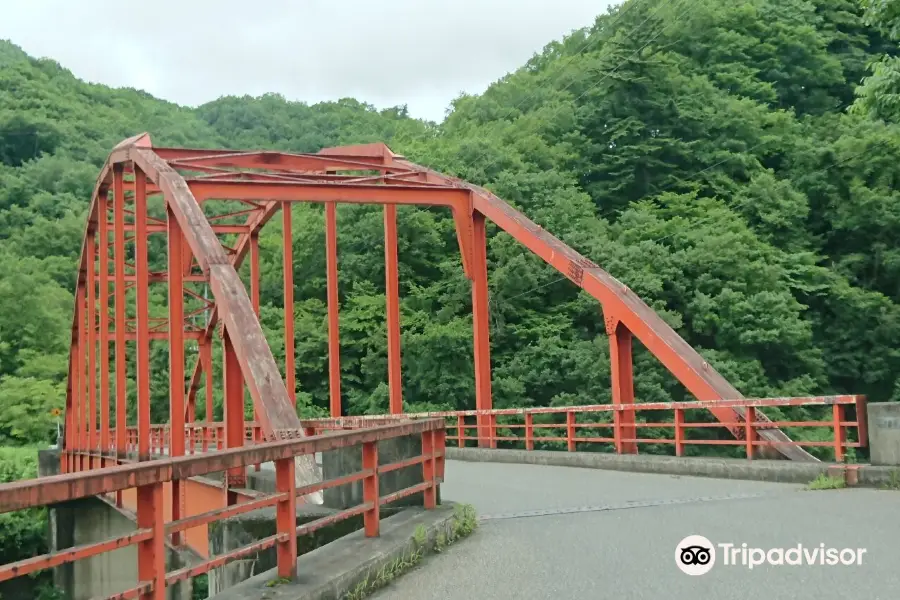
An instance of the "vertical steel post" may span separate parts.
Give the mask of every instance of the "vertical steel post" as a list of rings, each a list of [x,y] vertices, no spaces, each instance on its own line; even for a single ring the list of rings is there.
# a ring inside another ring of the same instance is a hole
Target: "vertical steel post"
[[[833,404],[833,411],[834,444],[835,462],[843,462],[845,454],[846,431],[843,425],[844,420],[844,405],[840,404]]]
[[[683,456],[684,448],[684,410],[679,408],[674,408],[674,415],[675,455],[679,457]]]
[[[614,404],[632,407],[634,403],[632,347],[632,334],[620,321],[610,333],[610,350],[612,381],[612,396]],[[633,409],[615,411],[617,440],[617,453],[637,454],[637,443],[633,441],[627,441],[636,439],[635,414]]]
[[[332,418],[342,417],[340,358],[339,313],[337,256],[337,238],[336,205],[333,201],[325,204],[326,242],[327,299],[328,307],[328,324],[329,382],[330,412]]]
[[[214,413],[213,392],[214,382],[212,360],[212,337],[210,337],[200,343],[200,353],[205,380],[205,419],[208,426],[215,421]]]
[[[756,409],[752,406],[747,406],[745,409],[745,436],[746,458],[752,460],[754,457],[754,446],[757,439],[757,431],[755,427],[756,417]]]
[[[79,430],[79,448],[80,452],[79,459],[79,470],[83,471],[90,467],[85,453],[89,450],[88,437],[88,386],[89,386],[87,369],[88,327],[86,300],[87,294],[86,284],[84,282],[79,288],[80,297],[78,298],[79,308],[79,350],[79,378],[81,401],[79,412],[80,423]]]
[[[166,596],[165,585],[166,574],[165,557],[165,526],[163,506],[163,483],[155,483],[137,487],[137,526],[142,529],[149,528],[153,530],[153,536],[149,539],[138,544],[138,579],[142,582],[153,582],[153,591],[141,595],[139,600],[165,600]]]
[[[378,454],[376,442],[367,442],[362,444],[362,471],[370,471],[363,481],[363,502],[370,506],[364,513],[364,528],[366,537],[377,537],[379,533],[380,506],[379,497]]]
[[[251,230],[250,237],[250,281],[251,303],[254,312],[258,320],[260,313],[260,290],[261,282],[260,267],[259,244],[258,232]],[[254,403],[253,408],[253,419],[256,424],[260,422],[258,411]],[[255,471],[261,470],[261,465],[255,464]]]
[[[388,377],[390,404],[390,414],[403,414],[402,397],[400,338],[399,280],[398,263],[397,232],[397,212],[396,205],[386,204],[384,208],[386,285],[387,322],[388,346],[387,350],[388,366]]]
[[[97,375],[96,354],[97,346],[96,325],[97,321],[96,308],[97,283],[96,278],[96,229],[91,228],[86,238],[87,270],[87,314],[88,400],[88,460],[89,468],[93,469],[97,461],[94,455],[97,449]]]
[[[100,467],[106,466],[106,456],[110,451],[110,427],[109,384],[109,242],[108,219],[108,193],[105,189],[98,196],[98,231],[99,245],[98,249],[99,287],[99,342],[100,394],[100,444],[101,452]]]
[[[180,226],[171,208],[167,208],[168,275],[169,357],[170,417],[169,454],[173,457],[183,456],[185,452],[185,406],[184,325],[183,236]],[[171,484],[171,521],[182,519],[183,487],[181,480],[173,480]],[[181,533],[177,532],[172,535],[172,543],[177,546],[181,541]]]
[[[76,291],[75,309],[76,313],[75,319],[76,327],[72,337],[72,351],[71,368],[73,375],[71,380],[72,398],[73,405],[72,410],[72,428],[71,435],[72,443],[67,450],[72,453],[71,462],[71,471],[78,471],[82,468],[80,454],[82,442],[81,427],[82,429],[84,384],[83,379],[83,361],[82,357],[83,349],[82,341],[83,323],[83,311],[82,307],[84,302],[83,286],[79,285]]]
[[[526,450],[530,451],[534,449],[534,431],[533,414],[530,412],[526,412],[525,417],[525,440]]]
[[[276,507],[276,521],[277,531],[283,538],[277,545],[277,565],[279,577],[289,579],[296,575],[297,550],[296,519],[296,498],[295,461],[293,457],[275,461],[276,479],[276,492],[285,495],[283,499],[279,501]]]
[[[295,343],[294,336],[294,293],[293,270],[292,233],[292,202],[283,202],[282,206],[283,228],[283,283],[284,305],[285,371],[285,381],[288,393],[296,405]]]
[[[473,215],[473,253],[472,270],[473,274],[472,291],[473,319],[473,338],[474,351],[476,411],[488,411],[492,409],[491,364],[490,351],[489,302],[486,237],[486,217],[476,211]],[[478,443],[479,447],[495,447],[491,430],[492,418],[488,415],[478,414],[477,419]]]
[[[223,335],[224,346],[225,414],[225,445],[228,449],[244,446],[244,404],[243,379],[235,349],[232,342],[230,333],[225,327]],[[245,472],[243,467],[236,467],[228,470],[226,477],[227,499],[228,506],[237,502],[237,495],[230,491],[232,487],[244,487],[246,480]]]
[[[150,460],[150,369],[149,294],[148,239],[146,193],[146,174],[135,164],[134,171],[135,269],[137,347],[136,360],[138,435],[138,460]]]
[[[72,454],[74,447],[75,415],[75,385],[77,378],[75,367],[75,358],[77,351],[77,343],[73,334],[73,338],[70,344],[70,359],[68,367],[69,378],[68,383],[68,390],[64,418],[64,446],[61,452],[61,468],[63,473],[68,473],[74,470],[73,465]]]
[[[123,181],[123,164],[116,164],[113,168],[114,276],[115,306],[115,384],[116,406],[116,454],[119,461],[127,456],[127,400],[126,355],[127,350],[126,333],[126,309],[127,295],[125,277],[126,248],[125,241],[125,205]],[[121,507],[121,492],[117,492],[117,505]]]
[[[424,459],[422,464],[423,472],[423,482],[431,485],[423,491],[424,509],[432,509],[436,507],[436,477],[435,452],[436,448],[434,431],[424,431],[421,436],[421,440],[422,454]]]

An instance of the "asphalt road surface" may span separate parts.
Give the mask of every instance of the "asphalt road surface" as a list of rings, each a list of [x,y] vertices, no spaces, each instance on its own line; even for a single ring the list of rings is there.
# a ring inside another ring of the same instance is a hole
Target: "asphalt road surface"
[[[810,491],[796,485],[629,473],[574,468],[448,461],[442,495],[447,500],[474,504],[481,520],[476,532],[397,580],[374,596],[380,600],[438,599],[443,600],[549,599],[684,600],[724,600],[837,599],[896,600],[900,593],[900,492],[864,489]],[[844,565],[810,564],[748,567],[751,549],[795,548],[802,544],[786,561],[826,549],[865,549],[860,564]],[[685,575],[675,563],[680,542],[689,535],[702,535],[712,542],[716,556],[710,569],[704,575]],[[725,565],[726,553],[718,544],[734,544],[738,565]],[[740,564],[743,543],[747,543],[746,564]]]

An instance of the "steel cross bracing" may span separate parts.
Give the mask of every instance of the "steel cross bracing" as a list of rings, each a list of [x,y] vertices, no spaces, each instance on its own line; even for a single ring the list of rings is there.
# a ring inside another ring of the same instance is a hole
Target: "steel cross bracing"
[[[610,341],[613,403],[626,409],[614,412],[623,452],[635,452],[634,433],[632,341],[636,336],[700,402],[742,399],[742,395],[626,286],[487,190],[409,162],[380,143],[326,149],[314,154],[248,151],[154,148],[147,133],[122,141],[110,154],[95,187],[82,249],[73,323],[66,410],[64,469],[69,471],[109,465],[125,458],[128,448],[126,369],[130,342],[134,344],[138,459],[150,459],[150,345],[153,340],[169,341],[170,455],[185,454],[185,426],[197,420],[198,392],[204,388],[205,421],[213,421],[213,346],[222,343],[224,435],[219,444],[227,449],[244,444],[244,390],[249,391],[255,419],[266,441],[306,436],[295,407],[291,202],[325,203],[331,415],[342,416],[340,386],[336,203],[384,204],[389,403],[391,415],[402,413],[396,205],[405,204],[448,207],[455,222],[463,269],[472,284],[476,411],[492,410],[485,222],[489,219],[599,302]],[[283,377],[259,325],[259,230],[280,212],[283,220],[283,271],[286,354]],[[711,404],[709,410],[738,438],[744,436],[744,408]],[[167,314],[150,314],[150,284],[164,284],[168,295]],[[787,443],[773,446],[789,459],[814,460],[803,448]],[[298,465],[297,481],[320,477],[309,456]],[[488,445],[490,421],[485,413],[477,415],[478,438]],[[781,430],[765,427],[758,436],[771,442],[791,442]],[[151,254],[150,237],[165,238],[166,256]],[[237,273],[249,255],[249,291]],[[231,486],[242,485],[244,474],[235,469],[226,479]],[[206,209],[223,201],[238,205],[216,213]],[[185,348],[189,342],[196,357],[188,366]],[[111,401],[115,404],[115,423],[110,423]],[[767,421],[758,410],[755,421]]]

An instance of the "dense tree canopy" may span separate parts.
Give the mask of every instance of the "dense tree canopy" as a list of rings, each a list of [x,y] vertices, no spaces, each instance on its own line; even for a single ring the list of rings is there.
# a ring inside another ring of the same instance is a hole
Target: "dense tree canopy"
[[[900,175],[900,80],[896,48],[898,3],[839,0],[627,0],[585,28],[551,44],[479,96],[460,95],[443,124],[412,120],[403,107],[380,110],[350,98],[311,106],[274,95],[223,98],[189,110],[136,91],[86,84],[52,61],[33,59],[11,44],[0,42],[0,277],[0,445],[50,441],[56,425],[48,410],[63,404],[75,269],[89,198],[99,166],[115,142],[147,130],[156,144],[311,151],[327,146],[380,140],[419,163],[484,184],[633,288],[744,394],[764,396],[852,392],[887,401],[900,395],[900,250],[900,206],[895,189]],[[610,401],[608,345],[597,305],[503,233],[492,230],[489,244],[493,374],[496,406],[568,405]],[[461,269],[452,220],[439,211],[405,208],[399,212],[404,397],[411,408],[474,406],[470,289]],[[343,391],[350,412],[385,412],[387,404],[382,220],[376,208],[345,206],[338,208]],[[328,403],[323,212],[318,206],[297,206],[294,219],[295,299],[298,394],[307,413],[320,412]],[[273,222],[261,234],[263,324],[276,357],[283,364],[280,275],[280,224]],[[683,399],[686,392],[652,357],[639,349],[635,359],[637,395],[642,402]],[[154,347],[153,417],[167,419],[164,346]],[[162,291],[151,298],[158,308],[165,303]]]

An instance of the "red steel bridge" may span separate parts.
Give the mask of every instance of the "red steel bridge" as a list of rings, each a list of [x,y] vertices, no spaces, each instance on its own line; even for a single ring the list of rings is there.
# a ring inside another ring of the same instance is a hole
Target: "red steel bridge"
[[[644,444],[669,444],[680,457],[694,444],[738,445],[749,459],[770,458],[816,461],[806,448],[823,447],[839,463],[848,448],[866,447],[865,398],[854,396],[746,399],[629,288],[487,190],[407,161],[380,143],[324,149],[314,154],[154,147],[147,133],[123,141],[113,149],[98,178],[88,213],[75,297],[60,474],[0,486],[0,513],[97,495],[136,514],[136,532],[0,567],[1,581],[131,545],[138,546],[139,585],[114,597],[162,599],[167,586],[270,547],[277,547],[279,576],[291,578],[297,570],[297,536],[351,516],[364,515],[366,536],[378,536],[380,506],[405,495],[423,493],[425,508],[434,508],[447,445],[520,448],[551,447],[572,451],[600,444],[618,453],[635,453]],[[494,409],[492,404],[486,230],[488,219],[599,302],[610,343],[613,404],[555,408]],[[396,206],[409,204],[448,208],[454,220],[463,270],[472,285],[475,407],[470,411],[403,415]],[[383,204],[386,276],[386,326],[390,414],[375,417],[341,415],[337,203]],[[292,231],[290,206],[297,201],[325,204],[331,419],[301,421],[295,406]],[[277,364],[259,321],[260,273],[259,232],[271,219],[282,218],[285,364]],[[277,509],[277,534],[222,556],[211,556],[206,540],[208,523],[272,505]],[[634,403],[632,339],[637,338],[697,399],[691,402],[658,404]],[[297,528],[293,518],[298,502],[315,501],[324,489],[362,480],[365,489],[361,505]],[[168,344],[169,422],[151,422],[151,344]],[[324,482],[313,457],[318,452],[354,446],[362,453],[361,472]],[[379,462],[376,442],[407,435],[422,436],[421,455],[392,465]],[[421,464],[424,482],[392,494],[379,494],[378,473]],[[276,468],[276,494],[252,495],[244,489],[248,470],[270,461]],[[187,544],[207,560],[198,565],[167,573],[164,544]],[[801,421],[771,421],[764,409],[800,405],[819,416]],[[150,315],[150,293],[155,287],[167,291],[167,315]],[[821,433],[795,442],[782,429],[814,428]],[[216,390],[221,391],[224,420],[213,419]],[[237,270],[249,258],[250,284],[246,288]],[[222,378],[214,382],[213,356],[222,356]],[[201,477],[221,471],[226,474],[217,485]],[[716,427],[724,436],[695,435]],[[128,390],[132,368],[137,389]],[[637,420],[638,412],[658,416]]]

